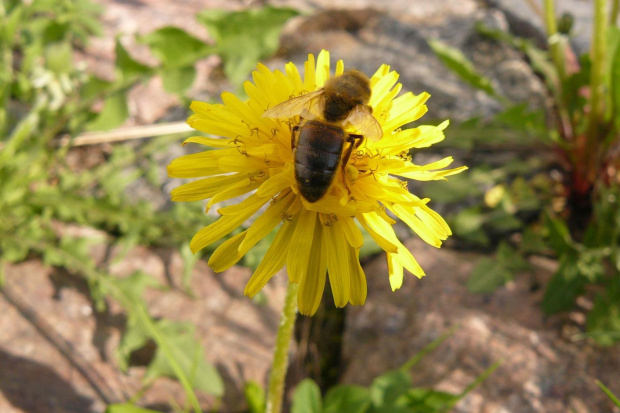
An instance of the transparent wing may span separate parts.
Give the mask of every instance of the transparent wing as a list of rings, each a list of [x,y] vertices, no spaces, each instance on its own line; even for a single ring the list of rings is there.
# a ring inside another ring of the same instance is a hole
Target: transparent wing
[[[370,107],[363,105],[357,105],[350,114],[346,120],[363,135],[372,141],[377,141],[382,138],[383,132],[379,123],[373,115]]]
[[[311,114],[315,117],[321,116],[324,103],[322,97],[323,93],[323,89],[319,89],[319,90],[305,94],[301,96],[290,99],[279,104],[265,111],[262,117],[275,118],[288,118],[304,114]]]

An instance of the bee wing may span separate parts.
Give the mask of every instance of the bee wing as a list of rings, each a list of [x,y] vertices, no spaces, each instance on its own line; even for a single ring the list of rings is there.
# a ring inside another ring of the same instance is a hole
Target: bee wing
[[[305,94],[301,96],[289,99],[265,111],[262,117],[275,118],[288,118],[299,115],[308,118],[314,118],[310,114],[316,117],[321,116],[323,104],[324,105],[322,97],[323,93],[323,89],[319,89],[319,90]]]
[[[372,110],[369,106],[361,105],[357,105],[350,114],[347,119],[348,122],[363,135],[372,141],[377,141],[381,139],[383,135],[383,132],[380,124],[372,114]]]

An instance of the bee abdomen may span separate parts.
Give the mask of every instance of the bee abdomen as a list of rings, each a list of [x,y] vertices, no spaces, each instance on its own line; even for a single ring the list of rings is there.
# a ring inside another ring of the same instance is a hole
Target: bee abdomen
[[[302,196],[310,202],[315,202],[325,195],[333,179],[340,162],[344,143],[345,132],[339,127],[315,121],[309,121],[302,127],[296,149],[295,158],[295,176]]]
[[[323,197],[329,188],[335,174],[335,170],[318,170],[310,168],[300,164],[295,164],[295,172],[297,182],[302,196],[311,203],[317,201]]]

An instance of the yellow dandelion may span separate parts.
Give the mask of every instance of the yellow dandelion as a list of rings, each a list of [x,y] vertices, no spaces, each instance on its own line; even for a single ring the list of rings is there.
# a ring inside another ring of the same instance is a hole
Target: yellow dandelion
[[[369,80],[370,94],[368,102],[360,102],[360,108],[369,106],[379,131],[368,132],[350,116],[341,123],[347,137],[341,148],[335,152],[337,166],[329,176],[324,194],[309,198],[303,187],[305,182],[296,177],[295,151],[300,129],[313,110],[305,95],[317,96],[331,76],[329,53],[322,50],[315,63],[314,55],[309,55],[302,77],[293,63],[287,63],[284,72],[271,70],[260,64],[253,74],[254,83],[248,81],[243,86],[250,99],[243,101],[227,91],[221,95],[223,104],[210,104],[195,101],[190,105],[194,113],[186,122],[193,128],[216,137],[193,136],[183,143],[197,143],[214,149],[177,158],[168,166],[169,177],[178,178],[203,178],[175,188],[172,192],[172,201],[192,201],[208,199],[207,209],[222,201],[250,193],[242,202],[216,210],[222,216],[193,236],[190,246],[194,253],[226,236],[253,216],[258,215],[249,228],[223,242],[210,257],[209,264],[217,273],[230,268],[263,238],[277,228],[277,235],[245,288],[245,294],[252,297],[286,264],[290,283],[299,283],[298,304],[301,314],[312,315],[317,311],[328,276],[332,288],[335,304],[339,307],[364,304],[367,292],[366,278],[359,261],[359,252],[363,242],[362,227],[386,253],[391,287],[394,291],[402,285],[404,268],[419,278],[426,275],[411,253],[398,239],[393,229],[395,215],[428,243],[438,248],[452,232],[441,216],[427,206],[429,199],[421,199],[408,191],[405,178],[424,181],[444,179],[467,168],[442,169],[453,163],[451,156],[424,166],[413,164],[409,155],[410,149],[427,147],[443,139],[447,121],[437,126],[424,125],[401,130],[402,126],[419,119],[426,111],[427,92],[416,95],[410,92],[397,96],[401,89],[397,73],[383,64]],[[282,103],[295,98],[299,115],[283,117]],[[344,74],[344,63],[338,60],[334,76]],[[299,164],[297,173],[305,176],[313,171],[301,171]]]

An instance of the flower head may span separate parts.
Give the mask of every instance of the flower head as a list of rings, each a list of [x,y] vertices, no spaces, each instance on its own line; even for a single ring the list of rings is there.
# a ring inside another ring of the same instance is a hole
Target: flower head
[[[336,305],[342,307],[349,303],[359,306],[365,302],[367,289],[365,275],[359,261],[359,252],[363,242],[362,227],[386,253],[391,287],[394,291],[402,285],[404,268],[419,278],[426,275],[409,250],[398,240],[393,229],[395,215],[404,222],[426,242],[437,247],[452,233],[441,216],[427,206],[429,199],[422,199],[408,192],[406,178],[424,181],[443,179],[467,168],[443,169],[453,162],[451,156],[427,165],[415,165],[408,154],[411,149],[427,147],[442,140],[447,121],[437,126],[421,126],[400,130],[402,126],[418,119],[426,112],[427,92],[416,95],[410,92],[398,96],[401,88],[397,73],[383,64],[370,79],[371,94],[369,104],[383,134],[380,140],[365,139],[358,143],[344,142],[343,153],[353,144],[346,165],[338,165],[328,192],[315,202],[308,202],[301,194],[295,177],[294,138],[301,120],[299,116],[278,119],[263,116],[267,110],[292,98],[321,89],[330,76],[329,52],[321,51],[316,62],[310,54],[301,77],[294,63],[287,63],[284,72],[272,71],[260,63],[253,75],[254,83],[246,82],[244,88],[250,99],[243,101],[227,91],[221,95],[223,104],[210,104],[194,101],[190,108],[195,112],[187,121],[191,127],[219,138],[198,136],[187,139],[184,143],[198,143],[214,149],[177,158],[168,167],[169,176],[177,178],[202,178],[175,188],[172,192],[173,201],[192,201],[208,199],[207,208],[222,201],[250,193],[242,202],[218,209],[219,219],[196,233],[189,246],[195,252],[224,237],[255,215],[256,219],[247,229],[223,242],[210,257],[209,264],[216,272],[224,271],[239,261],[257,242],[277,228],[277,235],[245,288],[245,294],[252,297],[286,264],[290,282],[299,283],[298,300],[300,313],[311,315],[318,309],[328,274]],[[334,77],[344,73],[343,61],[337,61]],[[347,124],[344,129],[351,133],[364,133]]]

